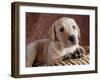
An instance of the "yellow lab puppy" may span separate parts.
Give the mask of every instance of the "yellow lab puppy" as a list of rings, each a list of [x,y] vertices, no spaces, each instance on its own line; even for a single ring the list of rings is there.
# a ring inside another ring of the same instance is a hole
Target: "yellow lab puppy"
[[[26,55],[26,66],[28,67],[32,67],[32,65],[33,63],[33,66],[38,65],[42,65],[51,63],[62,57],[66,55],[67,56],[71,55],[76,49],[80,48],[79,43],[80,34],[80,30],[77,24],[74,19],[66,17],[63,17],[55,21],[49,31],[49,39],[45,39],[37,40],[31,43],[27,46]],[[78,57],[80,57],[79,55]]]

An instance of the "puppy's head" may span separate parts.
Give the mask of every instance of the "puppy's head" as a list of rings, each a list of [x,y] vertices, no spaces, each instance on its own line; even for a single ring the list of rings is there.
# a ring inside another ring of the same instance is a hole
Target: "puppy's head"
[[[74,45],[75,45],[79,44],[80,32],[80,30],[77,24],[74,19],[66,17],[63,17],[59,19],[54,22],[49,32],[49,36],[52,41],[56,44],[60,46],[65,48],[70,47]]]

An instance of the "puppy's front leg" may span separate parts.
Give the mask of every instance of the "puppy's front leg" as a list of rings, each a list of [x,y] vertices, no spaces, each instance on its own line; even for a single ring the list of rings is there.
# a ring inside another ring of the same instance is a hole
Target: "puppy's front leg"
[[[30,44],[27,46],[26,53],[26,67],[32,67],[32,65],[34,62],[36,58],[37,50],[35,44]]]

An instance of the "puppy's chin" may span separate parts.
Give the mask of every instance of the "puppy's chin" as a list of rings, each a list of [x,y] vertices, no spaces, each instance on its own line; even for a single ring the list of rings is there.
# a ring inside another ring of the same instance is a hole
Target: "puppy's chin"
[[[63,44],[62,47],[64,48],[68,48],[79,44],[76,42],[68,42],[67,44]]]
[[[64,45],[63,48],[69,48],[76,45],[74,44],[72,45]]]
[[[71,42],[71,45],[76,45],[78,43],[76,42]]]
[[[62,43],[58,42],[54,42],[55,46],[59,49],[73,47],[71,46],[79,45],[78,41],[73,42],[67,41],[67,43],[60,42]]]

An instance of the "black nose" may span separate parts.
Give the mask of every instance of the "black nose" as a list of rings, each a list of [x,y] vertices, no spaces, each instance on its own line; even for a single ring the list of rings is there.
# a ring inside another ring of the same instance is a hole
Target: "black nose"
[[[73,35],[69,36],[68,38],[71,42],[75,42],[75,36]]]

